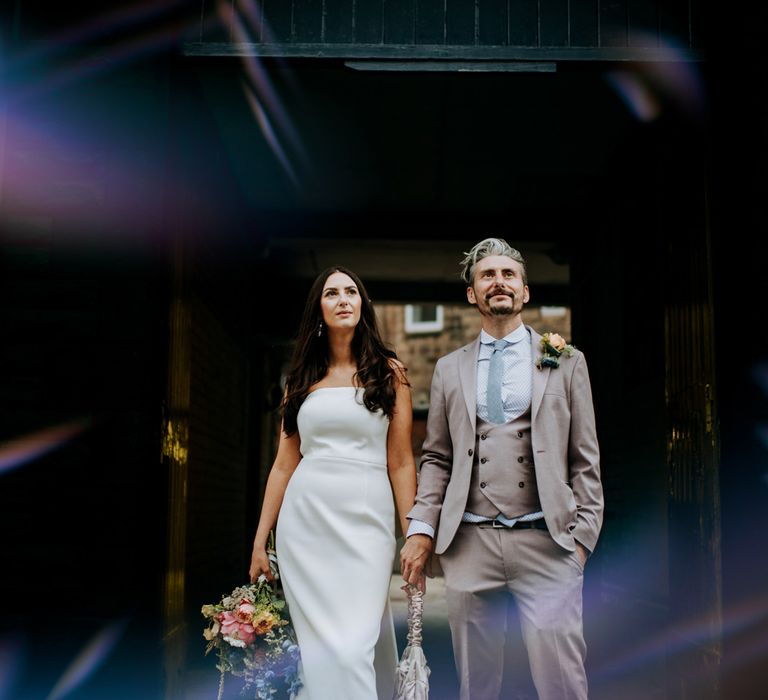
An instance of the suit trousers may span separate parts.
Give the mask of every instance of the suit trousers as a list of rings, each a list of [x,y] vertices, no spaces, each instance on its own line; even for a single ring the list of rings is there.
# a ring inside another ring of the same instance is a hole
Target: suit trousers
[[[586,647],[583,636],[582,611],[583,568],[578,553],[565,550],[553,541],[547,530],[497,528],[462,522],[452,543],[439,560],[444,574],[453,648],[461,689],[460,700],[498,700],[502,684],[505,650],[507,611],[511,596],[517,605],[523,641],[526,648],[533,682],[540,700],[586,700],[588,696],[585,668]]]

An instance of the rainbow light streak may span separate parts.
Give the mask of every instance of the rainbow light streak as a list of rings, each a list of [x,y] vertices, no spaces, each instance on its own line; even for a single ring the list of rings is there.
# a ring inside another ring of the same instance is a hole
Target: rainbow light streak
[[[183,0],[169,0],[165,2],[158,2],[154,0],[149,1],[120,9],[96,17],[82,24],[69,29],[46,41],[43,46],[36,46],[16,56],[10,68],[15,70],[41,58],[49,58],[70,48],[78,42],[87,41],[103,37],[113,32],[122,30],[145,21],[155,23],[155,18],[164,13],[186,4]]]
[[[299,188],[299,179],[286,151],[281,144],[277,132],[273,126],[273,121],[277,124],[301,163],[305,165],[307,161],[306,156],[299,137],[268,78],[267,74],[258,59],[246,56],[243,60],[244,69],[248,82],[244,87],[246,98],[267,143],[295,186]],[[242,20],[241,15],[226,3],[219,2],[218,13],[223,23],[231,27],[235,40],[241,43],[250,43],[252,39],[248,28]],[[258,32],[260,26],[264,29],[264,33],[270,35],[265,22],[257,17],[259,13],[258,8],[253,6],[246,8],[245,16]],[[270,119],[269,113],[273,114],[275,119]]]
[[[635,74],[625,71],[613,71],[606,75],[606,79],[613,88],[636,119],[647,123],[655,120],[661,113],[661,106],[658,100],[645,83]]]
[[[299,188],[299,182],[294,170],[288,158],[284,152],[265,112],[262,108],[256,95],[255,96],[249,86],[244,84],[244,89],[248,103],[259,125],[264,136],[273,152],[295,186]]]
[[[128,622],[127,618],[112,623],[95,635],[91,640],[72,661],[45,700],[58,700],[64,697],[79,686],[101,666],[123,635]]]
[[[705,113],[705,94],[703,81],[696,63],[686,56],[683,50],[674,42],[665,38],[660,38],[656,48],[661,50],[663,59],[636,65],[632,71],[612,71],[605,77],[636,119],[645,122],[652,121],[660,116],[664,104],[674,105],[682,112],[699,121]],[[653,46],[657,43],[656,36],[649,36],[645,45]]]
[[[10,471],[38,458],[62,446],[90,427],[90,419],[80,419],[38,431],[0,444],[0,474]]]
[[[178,20],[163,27],[159,27],[153,31],[115,43],[109,51],[98,55],[74,60],[67,65],[49,74],[43,79],[31,82],[13,96],[17,102],[35,97],[76,82],[104,73],[109,70],[127,64],[145,56],[173,47],[192,25],[192,20]]]
[[[106,143],[102,134],[87,133],[87,122],[78,122],[75,117],[66,114],[53,129],[46,120],[52,121],[54,113],[49,111],[44,117],[34,110],[18,109],[7,115],[6,134],[17,144],[33,144],[31,148],[13,150],[8,153],[2,185],[3,193],[2,218],[13,222],[16,231],[37,234],[46,231],[52,220],[68,227],[68,239],[85,239],[96,233],[101,244],[106,244],[110,238],[123,243],[135,228],[128,230],[105,225],[112,221],[126,224],[126,212],[135,210],[131,202],[138,192],[153,193],[162,189],[168,201],[179,201],[187,184],[182,173],[164,182],[155,182],[161,173],[157,169],[149,170],[146,163],[139,158],[143,153],[121,148],[118,155],[110,158],[109,181],[94,177],[94,165],[105,163]],[[148,208],[143,211],[147,217],[155,210]],[[159,206],[159,201],[151,200],[153,207]]]
[[[258,2],[245,0],[236,0],[237,12],[242,14],[257,34],[261,34],[261,39],[263,43],[274,43],[274,38],[267,22],[264,21],[263,14],[263,9]],[[219,0],[219,6],[224,6],[224,0]]]
[[[0,640],[0,700],[12,700],[17,676],[22,665],[21,656],[21,644],[12,642],[10,639]]]
[[[243,57],[246,72],[264,102],[266,102],[285,132],[291,145],[296,151],[302,163],[306,165],[306,155],[301,143],[301,139],[280,102],[261,63],[255,57]],[[244,15],[256,32],[261,32],[264,43],[276,43],[268,24],[264,21],[256,18],[258,10],[255,2],[246,2],[238,3],[245,6]],[[238,41],[247,41],[251,39],[247,29],[239,19],[235,18],[233,29]],[[278,58],[278,62],[285,65],[283,58]],[[293,74],[287,71],[287,75],[290,79]]]
[[[689,649],[707,646],[713,636],[712,619],[692,618],[663,628],[654,636],[641,641],[638,645],[605,662],[594,673],[594,677],[604,679],[618,676],[650,664],[655,660],[670,658]],[[768,595],[764,595],[723,612],[722,637],[724,641],[728,638],[757,625],[768,617]]]
[[[729,648],[728,652],[724,657],[724,668],[729,673],[733,673],[745,666],[749,666],[756,659],[763,661],[763,667],[765,667],[765,659],[768,658],[768,636],[765,632],[765,623],[762,630],[758,631],[757,635],[757,639],[752,638],[747,642],[740,640]]]
[[[49,192],[40,192],[40,181],[43,174],[51,180],[71,175],[70,164],[87,163],[88,157],[83,138],[78,133],[75,139],[66,141],[50,133],[46,125],[35,121],[35,117],[20,113],[14,113],[7,122],[7,132],[19,143],[32,143],[39,144],[40,150],[55,156],[45,158],[27,153],[23,161],[8,159],[5,182],[6,195],[5,210],[13,210],[15,206],[23,209],[32,205],[51,203]]]
[[[251,90],[259,94],[262,102],[268,106],[276,121],[280,126],[293,150],[297,155],[302,165],[307,165],[307,158],[299,135],[279,100],[276,96],[264,69],[259,61],[252,57],[245,57],[243,61],[245,73],[249,80]]]
[[[261,43],[270,44],[274,44],[279,43],[276,39],[268,23],[263,18],[263,11],[259,3],[254,0],[239,0],[236,4],[241,12],[255,32],[261,36]],[[297,86],[295,82],[293,73],[286,71],[284,75],[288,83],[294,92],[298,93]],[[287,67],[288,64],[282,56],[278,55],[270,58],[283,67]]]

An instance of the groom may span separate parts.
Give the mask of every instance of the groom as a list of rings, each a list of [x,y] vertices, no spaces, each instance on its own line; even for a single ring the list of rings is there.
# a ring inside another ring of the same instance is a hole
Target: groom
[[[603,518],[603,499],[591,388],[584,356],[554,334],[545,349],[541,335],[522,324],[521,311],[529,299],[525,262],[520,253],[501,239],[489,238],[474,245],[461,264],[469,303],[476,306],[483,320],[480,337],[436,362],[416,503],[408,515],[410,524],[400,559],[404,580],[418,584],[431,553],[438,554],[445,579],[449,616],[462,700],[498,700],[502,683],[508,602],[516,602],[532,676],[540,700],[585,700],[588,696],[584,662],[586,651],[582,628],[582,588],[584,565],[598,538]]]

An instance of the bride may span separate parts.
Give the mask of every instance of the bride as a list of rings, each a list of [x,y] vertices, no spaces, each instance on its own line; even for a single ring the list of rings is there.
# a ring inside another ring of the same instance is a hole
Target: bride
[[[276,525],[276,547],[284,591],[301,652],[303,683],[300,700],[389,700],[393,694],[397,657],[393,622],[389,604],[389,586],[395,553],[395,508],[403,531],[408,531],[405,516],[413,505],[416,488],[416,471],[411,442],[412,412],[410,389],[403,366],[380,338],[375,313],[360,279],[351,270],[336,266],[321,273],[313,284],[303,314],[281,406],[282,425],[277,453],[267,481],[263,504],[255,536],[249,574],[252,582],[262,574],[271,577],[266,545],[270,530]]]

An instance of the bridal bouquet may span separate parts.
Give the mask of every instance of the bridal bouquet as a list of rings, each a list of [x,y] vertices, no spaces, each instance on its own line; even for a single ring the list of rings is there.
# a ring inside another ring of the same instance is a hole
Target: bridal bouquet
[[[250,693],[259,700],[272,700],[278,698],[294,698],[301,686],[298,670],[300,655],[293,628],[288,618],[285,600],[278,592],[277,588],[263,576],[255,583],[238,587],[224,596],[218,603],[203,605],[201,613],[209,622],[203,633],[208,643],[205,653],[216,650],[218,657],[217,668],[220,672],[218,700],[222,698],[226,673],[243,679],[242,694]],[[277,561],[274,551],[269,551],[273,574],[278,580]]]

